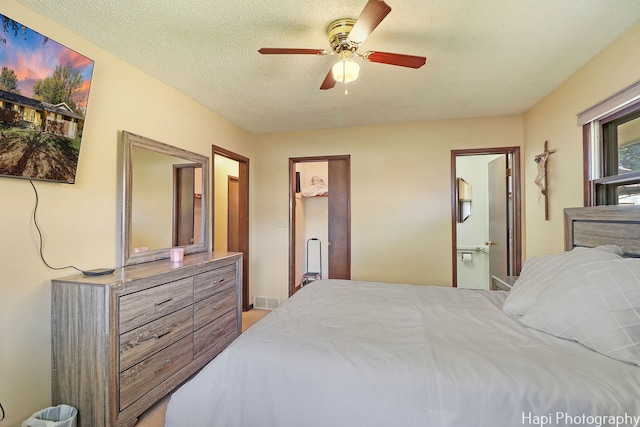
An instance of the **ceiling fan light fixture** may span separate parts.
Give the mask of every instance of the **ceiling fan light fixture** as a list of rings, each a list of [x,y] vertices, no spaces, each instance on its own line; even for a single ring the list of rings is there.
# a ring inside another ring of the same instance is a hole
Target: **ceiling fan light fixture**
[[[338,62],[333,65],[332,70],[333,77],[336,82],[349,83],[354,81],[358,78],[360,66],[352,59],[352,55],[350,51],[344,51],[340,53],[341,58]]]
[[[359,72],[359,65],[352,60],[343,60],[336,63],[332,68],[333,76],[336,82],[349,83],[354,81],[358,78]]]

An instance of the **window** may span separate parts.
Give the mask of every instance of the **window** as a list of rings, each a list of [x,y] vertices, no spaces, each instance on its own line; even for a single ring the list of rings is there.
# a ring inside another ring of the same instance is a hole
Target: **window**
[[[640,205],[640,81],[578,115],[578,124],[583,124],[585,171],[585,205]]]
[[[605,205],[640,204],[640,105],[639,109],[603,124],[602,125],[602,167],[603,173],[602,178],[594,179],[596,205]]]

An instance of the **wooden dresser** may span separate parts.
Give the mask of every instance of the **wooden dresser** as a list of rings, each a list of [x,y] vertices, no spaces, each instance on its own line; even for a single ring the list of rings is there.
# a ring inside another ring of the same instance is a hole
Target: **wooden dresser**
[[[186,256],[183,262],[174,264],[167,260],[157,261],[120,268],[110,275],[94,277],[80,275],[52,281],[52,398],[54,406],[61,403],[73,405],[78,409],[78,427],[92,427],[133,426],[139,415],[190,377],[233,341],[241,332],[242,255],[237,253],[222,253],[208,252]]]

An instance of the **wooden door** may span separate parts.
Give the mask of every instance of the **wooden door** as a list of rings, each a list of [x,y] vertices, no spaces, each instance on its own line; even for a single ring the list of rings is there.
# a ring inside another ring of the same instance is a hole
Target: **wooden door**
[[[194,244],[194,198],[195,192],[194,188],[195,184],[194,178],[195,170],[194,166],[175,165],[174,168],[174,228],[172,246],[181,246]]]
[[[227,250],[231,252],[241,252],[241,246],[239,240],[239,178],[230,176],[228,178],[228,191],[227,193],[228,197],[227,228]]]
[[[489,236],[490,246],[489,265],[490,275],[495,275],[503,278],[509,274],[509,258],[508,223],[508,173],[507,156],[503,155],[488,164],[489,217]]]
[[[328,209],[328,231],[329,235],[328,250],[328,279],[350,279],[350,214],[349,199],[350,189],[349,162],[344,159],[337,159],[328,161],[328,178],[329,186]]]

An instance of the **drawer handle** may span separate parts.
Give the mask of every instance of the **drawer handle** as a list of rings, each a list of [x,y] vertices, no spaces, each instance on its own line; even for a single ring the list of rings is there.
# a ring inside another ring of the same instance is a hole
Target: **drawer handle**
[[[217,336],[224,332],[225,329],[224,326],[220,326],[213,334],[215,336]]]
[[[217,310],[225,304],[221,302],[218,303],[213,306],[213,310]]]
[[[156,334],[156,339],[159,339],[173,332],[173,328],[166,328],[165,331],[157,335]]]
[[[154,372],[157,374],[158,374],[170,367],[173,363],[173,361],[171,360],[167,360],[164,365],[159,368]]]
[[[219,284],[224,282],[225,280],[225,278],[220,278],[222,279],[214,280],[214,284]]]
[[[170,297],[164,300],[160,301],[158,301],[154,302],[154,306],[157,306],[162,305],[169,302],[173,300],[173,297]]]

